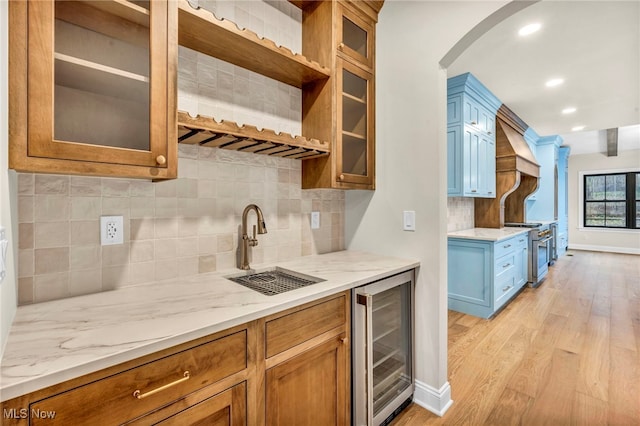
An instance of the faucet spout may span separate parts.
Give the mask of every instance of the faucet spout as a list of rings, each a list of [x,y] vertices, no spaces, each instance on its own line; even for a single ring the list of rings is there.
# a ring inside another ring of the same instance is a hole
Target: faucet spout
[[[258,242],[256,232],[256,227],[257,229],[257,234],[266,234],[267,230],[262,211],[256,204],[250,204],[244,208],[242,216],[242,246],[240,256],[240,263],[239,268],[245,270],[249,270],[250,268],[248,257],[248,252],[249,246],[257,246]],[[247,217],[250,211],[255,211],[257,217],[257,228],[255,224],[253,230],[253,237],[249,237],[247,229]]]

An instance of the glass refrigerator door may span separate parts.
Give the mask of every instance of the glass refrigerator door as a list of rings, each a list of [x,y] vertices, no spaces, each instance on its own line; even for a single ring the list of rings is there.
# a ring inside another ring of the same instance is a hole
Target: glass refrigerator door
[[[413,339],[413,303],[412,299],[414,275],[414,271],[408,271],[380,281],[354,289],[353,308],[354,315],[352,340],[353,340],[353,422],[354,426],[373,425],[380,425],[410,398],[414,390],[412,353]]]
[[[409,282],[373,295],[372,300],[372,336],[373,414],[374,418],[392,401],[405,390],[412,386],[411,336],[410,293],[411,287]]]

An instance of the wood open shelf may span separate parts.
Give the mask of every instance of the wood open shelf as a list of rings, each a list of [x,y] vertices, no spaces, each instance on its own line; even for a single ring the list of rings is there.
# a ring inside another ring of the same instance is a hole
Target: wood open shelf
[[[293,136],[287,133],[280,133],[267,129],[259,130],[254,126],[247,125],[239,126],[234,122],[228,121],[217,122],[215,119],[201,116],[193,117],[186,112],[178,111],[178,142],[218,148],[296,159],[310,159],[328,155],[330,151],[330,145],[326,142],[322,142],[316,139],[311,139],[300,136]]]
[[[314,81],[327,79],[331,76],[329,69],[299,54],[294,54],[290,49],[276,45],[273,41],[260,37],[254,32],[247,29],[241,29],[233,22],[223,19],[219,19],[212,13],[202,9],[195,9],[185,0],[179,0],[179,44],[186,47],[244,68],[296,87],[301,88],[303,84]]]

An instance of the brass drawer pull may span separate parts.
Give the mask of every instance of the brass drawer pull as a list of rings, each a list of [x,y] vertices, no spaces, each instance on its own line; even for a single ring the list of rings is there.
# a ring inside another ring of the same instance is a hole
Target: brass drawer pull
[[[504,293],[505,292],[506,292],[512,288],[512,286],[507,286],[502,289]]]
[[[506,244],[508,245],[504,245],[503,248],[507,248],[511,247],[511,244]]]
[[[183,377],[179,379],[167,384],[157,388],[143,394],[140,390],[136,390],[133,392],[133,396],[138,399],[142,399],[162,391],[173,386],[188,380],[190,377],[190,373],[188,370],[183,373]]]
[[[505,265],[504,263],[503,268],[506,268],[512,265],[509,263],[506,264]]]

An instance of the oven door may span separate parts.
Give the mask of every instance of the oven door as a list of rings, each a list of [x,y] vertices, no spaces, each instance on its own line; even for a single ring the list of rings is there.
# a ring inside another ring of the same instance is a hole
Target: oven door
[[[534,262],[532,262],[535,268],[532,285],[534,286],[540,283],[545,277],[548,271],[548,264],[550,257],[551,242],[552,238],[550,235],[533,243],[534,251]]]

